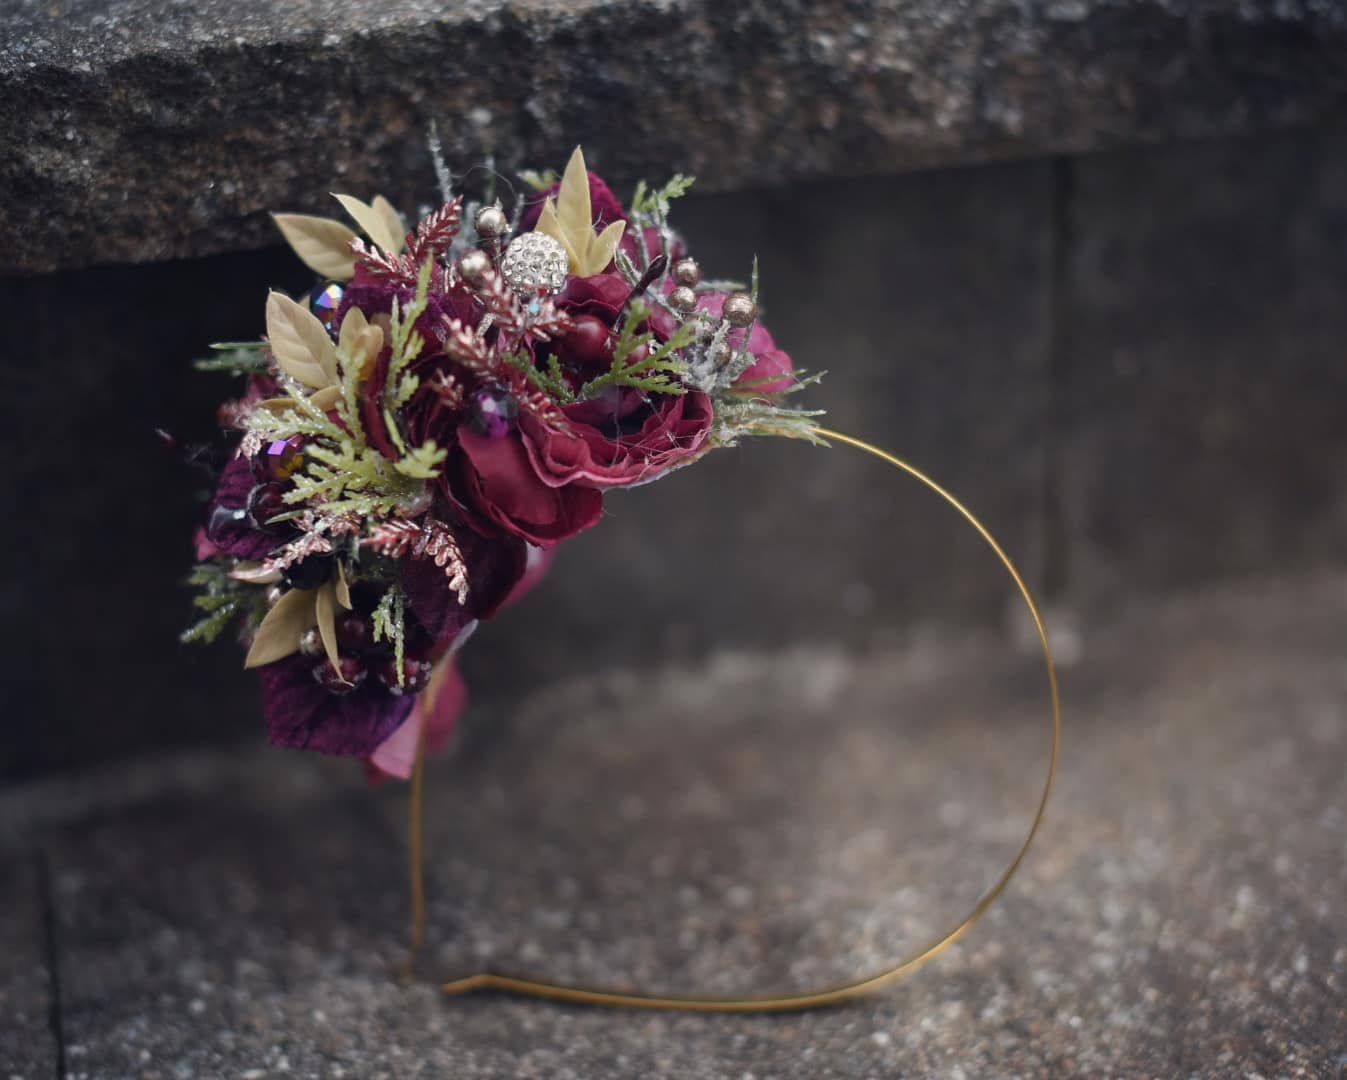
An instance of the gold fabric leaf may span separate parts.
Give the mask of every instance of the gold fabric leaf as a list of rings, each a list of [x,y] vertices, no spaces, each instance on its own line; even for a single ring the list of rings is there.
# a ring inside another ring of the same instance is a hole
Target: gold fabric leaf
[[[308,400],[315,406],[323,411],[327,411],[333,408],[342,397],[342,388],[334,385],[325,387],[308,396]],[[297,405],[296,399],[288,397],[280,397],[259,401],[255,407],[265,409],[278,415],[296,409]]]
[[[334,586],[329,582],[317,588],[315,598],[315,610],[316,622],[326,654],[334,670],[340,673],[340,658],[335,627],[336,601]]]
[[[376,198],[374,207],[352,196],[333,193],[335,197],[372,241],[389,254],[397,254],[401,251],[405,237],[400,217],[388,202],[380,196]]]
[[[384,346],[384,332],[380,326],[370,324],[361,310],[352,306],[343,319],[340,331],[339,346],[359,366],[359,378],[368,378]]]
[[[345,577],[344,569],[339,559],[337,560],[337,570],[338,574],[335,588],[337,601],[345,608],[349,610],[353,607],[348,583]]]
[[[375,197],[372,203],[372,208],[383,220],[384,226],[396,245],[389,251],[395,254],[400,253],[405,244],[407,229],[405,222],[394,206],[384,197],[380,195]]]
[[[264,563],[257,561],[240,561],[228,575],[235,579],[256,584],[268,584],[280,581],[282,577],[281,571],[277,569],[268,569]]]
[[[282,659],[298,651],[300,636],[317,622],[315,590],[292,589],[284,594],[268,613],[260,625],[245,661],[245,668],[252,668]]]
[[[293,250],[306,265],[323,277],[341,281],[349,280],[354,274],[354,257],[349,244],[357,236],[347,225],[333,219],[297,214],[273,214],[272,218]]]
[[[335,348],[324,325],[306,308],[283,294],[274,291],[269,294],[266,313],[268,338],[271,350],[281,368],[294,379],[304,385],[317,389],[338,384]]]
[[[546,200],[536,230],[557,239],[567,251],[572,274],[585,277],[603,272],[612,260],[625,229],[625,222],[612,222],[597,236],[594,230],[587,169],[581,148],[577,146],[567,165],[555,201],[550,197]]]

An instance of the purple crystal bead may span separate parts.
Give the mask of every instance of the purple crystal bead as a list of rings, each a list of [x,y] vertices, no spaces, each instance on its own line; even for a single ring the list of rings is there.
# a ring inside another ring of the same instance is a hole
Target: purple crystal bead
[[[513,430],[518,413],[518,402],[505,388],[495,384],[489,384],[478,388],[471,394],[469,405],[469,417],[474,430],[490,438],[497,439],[507,436]]]
[[[294,435],[285,440],[275,440],[265,446],[259,453],[254,462],[254,472],[261,481],[281,481],[289,479],[292,474],[304,464],[302,449],[304,439],[303,435]]]
[[[344,285],[334,281],[316,287],[310,295],[310,306],[313,313],[326,328],[332,329],[345,292]]]

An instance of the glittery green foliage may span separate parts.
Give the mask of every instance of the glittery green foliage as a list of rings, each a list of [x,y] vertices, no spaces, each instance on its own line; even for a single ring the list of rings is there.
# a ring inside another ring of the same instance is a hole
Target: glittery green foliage
[[[326,516],[354,515],[363,519],[383,519],[418,501],[424,494],[426,482],[438,476],[448,453],[430,440],[415,448],[405,445],[395,413],[417,391],[419,378],[409,370],[425,343],[413,326],[425,310],[431,265],[428,260],[422,271],[414,299],[403,313],[395,304],[391,321],[391,357],[385,393],[385,425],[400,457],[391,461],[369,444],[361,410],[361,361],[339,346],[337,356],[341,394],[334,406],[335,420],[310,400],[300,387],[288,385],[295,404],[279,412],[258,408],[248,424],[265,438],[283,438],[293,434],[310,436],[304,448],[305,468],[294,476],[291,490],[285,496],[286,503],[317,508]]]
[[[265,350],[266,342],[228,342],[212,344],[211,348],[217,351],[217,355],[196,359],[192,365],[199,371],[221,371],[233,374],[261,374],[269,370],[270,362]]]
[[[614,345],[613,359],[609,371],[585,383],[579,391],[579,399],[590,398],[611,387],[629,387],[647,392],[680,395],[687,391],[675,377],[687,372],[688,364],[676,357],[677,351],[693,343],[696,336],[696,327],[690,323],[681,325],[668,341],[657,344],[653,333],[636,331],[651,315],[651,310],[639,302],[633,302]]]
[[[230,577],[218,563],[205,562],[195,567],[186,582],[197,591],[192,601],[195,608],[202,613],[200,618],[179,636],[183,643],[214,642],[237,616],[260,618],[265,609],[265,593],[254,585],[247,584]]]
[[[384,594],[372,615],[373,638],[377,642],[390,642],[394,645],[395,663],[399,686],[404,685],[405,613],[405,596],[400,586],[395,582]]]

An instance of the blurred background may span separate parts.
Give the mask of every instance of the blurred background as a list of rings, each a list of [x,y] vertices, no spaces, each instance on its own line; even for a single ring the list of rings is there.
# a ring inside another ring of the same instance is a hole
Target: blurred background
[[[1239,1064],[1287,1075],[1330,1075],[1347,1040],[1343,927],[1347,482],[1347,8],[1337,3],[1143,1],[652,4],[613,0],[461,5],[100,0],[40,5],[0,0],[0,302],[6,502],[1,756],[17,942],[27,918],[66,930],[70,960],[51,936],[8,992],[39,1016],[50,971],[67,972],[67,1020],[113,1060],[185,1061],[201,1030],[115,1011],[113,985],[136,1000],[217,1001],[193,986],[217,968],[280,1008],[296,981],[332,977],[315,958],[364,930],[397,940],[400,896],[342,876],[356,848],[398,882],[398,805],[372,796],[325,766],[264,754],[256,691],[236,649],[178,646],[201,490],[153,433],[208,440],[230,379],[191,368],[210,342],[256,337],[268,288],[299,292],[313,280],[271,231],[268,210],[329,214],[328,190],[387,195],[409,212],[434,198],[426,132],[437,122],[451,167],[559,167],[576,141],[619,193],[680,170],[699,178],[672,218],[710,274],[741,277],[760,258],[765,322],[799,365],[829,374],[805,399],[835,427],[890,448],[953,489],[999,536],[1048,607],[1068,690],[1068,766],[1058,828],[1015,924],[1040,957],[1032,974],[994,950],[950,962],[963,1020],[924,996],[881,1003],[856,1047],[840,1026],[735,1030],[660,1029],[667,1058],[647,1058],[635,1028],[585,1028],[598,1045],[653,1069],[695,1047],[728,1076],[766,1059],[787,1075],[806,1044],[838,1052],[862,1075],[932,1074],[947,1046],[975,1057],[969,1075],[1235,1075]],[[533,897],[581,897],[612,917],[581,929],[611,948],[562,963],[568,972],[647,971],[742,987],[761,963],[802,984],[887,955],[894,941],[843,914],[880,894],[908,940],[975,895],[1024,822],[1041,764],[1044,703],[1022,613],[980,541],[931,496],[842,451],[766,442],[721,452],[657,485],[609,497],[604,523],[564,546],[545,586],[477,634],[462,659],[474,699],[452,777],[456,812],[486,832],[457,833],[442,923],[504,955],[551,950],[575,925],[526,923]],[[643,862],[656,847],[669,858],[648,873],[700,882],[732,915],[694,930],[727,945],[700,968],[640,945],[650,889],[606,868]],[[728,810],[693,800],[655,823],[641,802],[649,776],[684,792],[756,792],[744,819],[781,832],[717,847]],[[258,942],[211,935],[261,908],[285,976],[253,986],[231,965]],[[237,904],[217,920],[165,900],[174,853],[220,843],[192,904]],[[800,921],[748,922],[735,866],[757,868]],[[900,890],[975,848],[977,870],[913,915]],[[895,838],[866,831],[895,814],[929,844],[882,879],[867,870]],[[523,1059],[497,1056],[518,1016],[479,1012],[481,1075],[511,1075]],[[290,894],[289,866],[349,891],[315,913]],[[502,910],[485,881],[507,875],[514,840],[549,869],[511,884]],[[838,921],[866,946],[792,969],[791,948],[841,948],[817,928]],[[1133,947],[1168,933],[1205,943],[1177,960]],[[787,793],[755,789],[779,735]],[[942,1017],[902,1051],[900,1013]],[[869,741],[890,702],[898,701],[900,741]],[[991,813],[1007,826],[951,845],[967,821]],[[1208,979],[1230,981],[1225,1005],[1200,1005]],[[281,1034],[249,1013],[257,1047]],[[152,939],[164,956],[124,974]],[[852,719],[859,742],[819,735]],[[173,975],[171,956],[184,948],[198,968]],[[846,798],[855,775],[884,796]],[[1081,1032],[1079,997],[1102,1003]],[[294,1002],[289,1031],[317,1024]],[[1045,1026],[1007,1029],[1026,1010]]]

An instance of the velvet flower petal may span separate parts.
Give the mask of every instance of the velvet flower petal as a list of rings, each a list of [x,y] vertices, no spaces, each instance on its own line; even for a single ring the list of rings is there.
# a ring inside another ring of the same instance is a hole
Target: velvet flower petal
[[[298,654],[257,669],[262,682],[264,715],[273,744],[335,755],[366,758],[405,721],[413,706],[413,697],[394,695],[373,680],[367,680],[350,694],[332,694],[312,677],[316,660]]]

